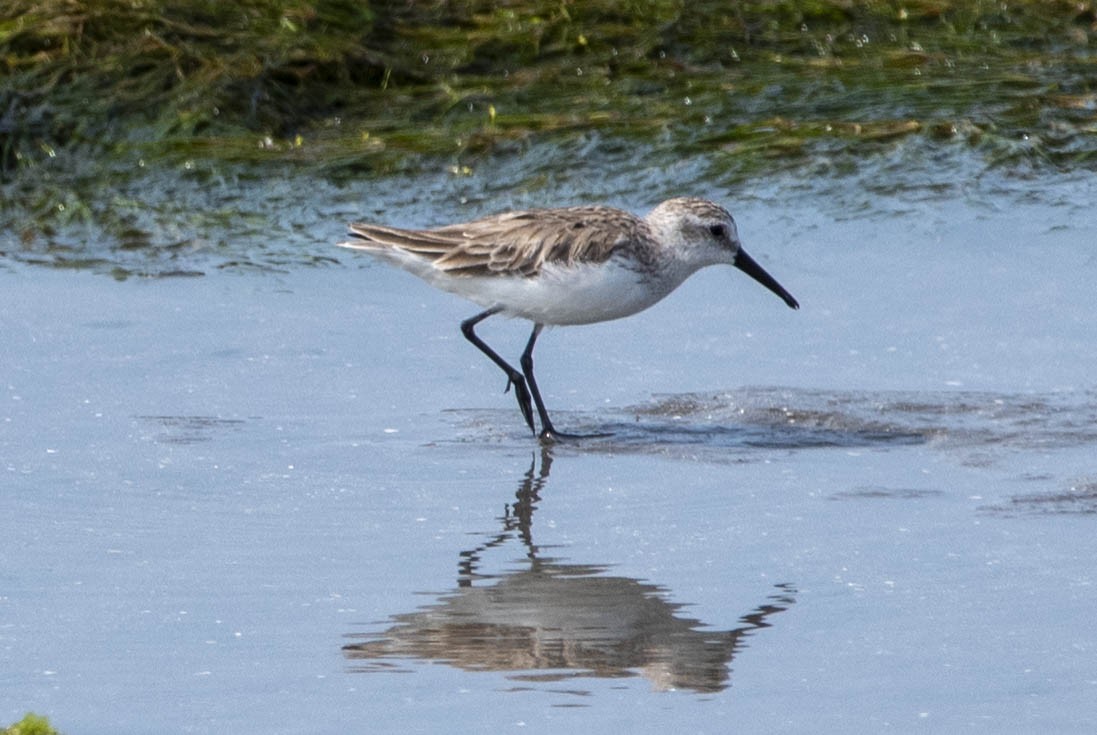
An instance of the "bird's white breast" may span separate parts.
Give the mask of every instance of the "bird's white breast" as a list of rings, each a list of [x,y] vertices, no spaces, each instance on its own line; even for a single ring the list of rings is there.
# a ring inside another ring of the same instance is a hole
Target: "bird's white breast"
[[[502,313],[549,325],[566,325],[585,324],[625,317],[649,307],[667,295],[682,280],[659,278],[611,258],[605,263],[569,265],[546,264],[537,276],[529,277],[496,275],[490,276],[428,278],[437,286],[467,298],[487,308],[502,307]]]

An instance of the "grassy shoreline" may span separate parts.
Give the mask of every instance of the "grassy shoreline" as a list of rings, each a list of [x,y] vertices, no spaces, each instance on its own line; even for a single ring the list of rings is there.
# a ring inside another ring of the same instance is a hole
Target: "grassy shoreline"
[[[576,148],[606,169],[640,158],[657,167],[703,156],[722,182],[778,171],[843,172],[906,144],[920,160],[971,158],[978,167],[1020,172],[1090,170],[1097,159],[1097,1],[898,0],[569,1],[244,0],[236,4],[204,0],[12,0],[0,14],[0,259],[127,273],[134,258],[161,259],[240,239],[223,204],[192,195],[209,181],[250,181],[311,175],[335,183],[447,170],[460,177],[531,152],[566,166]],[[252,218],[270,215],[257,201]]]
[[[324,160],[332,166],[384,167],[403,157],[448,155],[580,127],[644,137],[692,119],[681,100],[740,97],[742,117],[718,135],[752,137],[743,127],[777,118],[786,122],[782,137],[809,139],[819,134],[812,123],[839,123],[834,135],[900,136],[936,125],[935,135],[949,135],[948,120],[925,122],[903,112],[920,98],[919,76],[949,80],[957,116],[977,117],[1001,86],[1048,87],[1048,104],[1077,109],[1092,105],[1093,59],[1086,49],[1097,21],[1092,3],[959,0],[696,3],[666,2],[390,2],[247,0],[241,3],[92,0],[17,0],[0,20],[0,152],[4,175],[46,161],[64,147],[97,151],[137,147],[153,158],[158,154],[225,158],[231,160]],[[830,84],[867,97],[859,109],[810,104],[814,91]],[[784,105],[758,99],[758,81],[790,88]],[[1056,98],[1053,81],[1058,67],[1067,67]]]

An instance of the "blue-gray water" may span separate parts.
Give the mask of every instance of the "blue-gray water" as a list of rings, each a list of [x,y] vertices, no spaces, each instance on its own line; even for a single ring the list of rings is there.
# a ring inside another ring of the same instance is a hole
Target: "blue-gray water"
[[[802,302],[797,313],[733,269],[708,269],[656,307],[627,321],[546,332],[538,347],[538,376],[559,427],[614,435],[542,450],[525,428],[500,373],[461,337],[456,325],[476,308],[362,257],[331,249],[348,217],[385,215],[397,225],[435,224],[485,210],[598,196],[640,211],[662,192],[642,167],[589,187],[564,174],[533,194],[494,189],[487,171],[457,182],[442,172],[405,199],[383,181],[296,193],[302,221],[277,224],[277,242],[230,244],[175,264],[206,276],[123,280],[8,262],[0,276],[0,640],[0,722],[38,710],[66,733],[617,732],[1092,732],[1097,720],[1097,588],[1097,390],[1096,249],[1093,177],[1050,172],[988,173],[940,186],[929,168],[905,170],[902,158],[881,167],[891,184],[874,192],[871,177],[781,177],[732,190],[674,180],[659,186],[720,198],[735,212],[746,248]],[[516,359],[528,327],[491,319],[480,333],[503,353]],[[214,267],[258,253],[264,268]],[[322,268],[297,264],[319,256],[337,259]],[[471,202],[454,193],[479,187],[486,194]]]

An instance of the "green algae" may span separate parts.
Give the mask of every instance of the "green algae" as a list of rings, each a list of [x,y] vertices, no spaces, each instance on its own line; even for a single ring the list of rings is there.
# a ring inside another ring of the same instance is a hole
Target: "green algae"
[[[608,148],[623,146],[666,162],[705,153],[720,176],[732,181],[764,171],[795,170],[819,160],[862,161],[900,140],[915,139],[929,146],[960,146],[990,167],[1042,168],[1053,171],[1092,167],[1097,147],[1097,60],[1090,47],[1097,21],[1094,2],[951,0],[826,0],[587,2],[389,2],[253,0],[242,2],[135,0],[15,0],[0,14],[0,251],[24,259],[74,257],[86,236],[110,239],[113,250],[144,250],[156,239],[158,259],[188,251],[187,237],[150,236],[151,229],[188,230],[179,220],[199,220],[194,228],[216,232],[218,214],[171,207],[169,196],[150,201],[146,189],[167,187],[163,176],[191,181],[260,178],[292,171],[337,182],[445,167],[460,176],[489,159],[524,155],[534,146],[560,146],[595,135]]]
[[[734,97],[739,114],[755,120],[778,116],[795,121],[814,120],[888,124],[909,106],[926,113],[920,102],[935,84],[949,83],[956,115],[978,116],[1004,87],[1046,93],[1043,103],[1075,110],[1092,107],[1093,57],[1084,51],[1093,32],[1094,10],[1090,3],[952,1],[864,2],[821,0],[798,2],[438,2],[428,3],[256,0],[238,3],[93,0],[16,0],[0,20],[2,143],[4,171],[50,158],[63,146],[143,145],[146,156],[180,153],[252,161],[305,158],[338,167],[350,156],[388,166],[394,156],[447,155],[516,137],[593,127],[644,135],[663,127],[704,118],[682,108],[686,98]],[[826,110],[826,88],[841,89],[845,103]],[[764,89],[782,87],[778,111]],[[1023,107],[1011,111],[1025,123]]]
[[[32,713],[27,713],[21,720],[0,731],[0,735],[58,735],[58,732],[50,724],[46,717]]]

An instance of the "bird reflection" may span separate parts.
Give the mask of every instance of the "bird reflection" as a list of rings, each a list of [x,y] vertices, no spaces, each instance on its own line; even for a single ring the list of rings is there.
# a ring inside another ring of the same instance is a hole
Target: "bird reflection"
[[[460,554],[456,589],[428,607],[391,617],[394,624],[383,632],[350,635],[363,641],[342,648],[355,672],[400,671],[393,659],[443,662],[464,670],[512,672],[510,678],[523,681],[558,681],[581,677],[629,677],[641,673],[658,690],[684,689],[699,692],[717,692],[729,686],[729,664],[751,632],[770,626],[769,618],[793,605],[795,588],[781,583],[762,604],[740,618],[741,626],[728,632],[703,629],[699,621],[678,615],[681,605],[666,601],[664,589],[630,578],[607,576],[603,567],[562,563],[558,560],[540,557],[532,535],[533,516],[553,464],[550,445],[541,449],[539,470],[536,455],[512,503],[507,505],[502,530],[477,547]],[[527,560],[522,570],[489,576],[478,571],[482,553],[517,537],[525,547]]]

